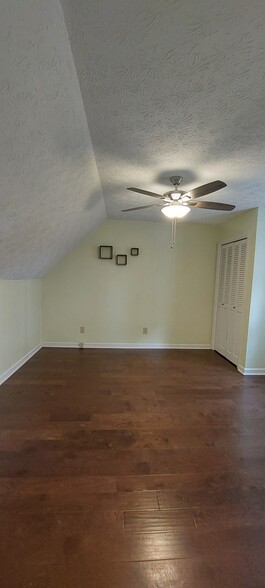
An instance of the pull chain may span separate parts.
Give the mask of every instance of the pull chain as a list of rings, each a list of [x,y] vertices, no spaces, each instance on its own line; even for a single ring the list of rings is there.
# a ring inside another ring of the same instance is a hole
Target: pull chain
[[[173,248],[176,242],[176,235],[177,219],[175,218],[172,219],[171,228],[171,248]]]

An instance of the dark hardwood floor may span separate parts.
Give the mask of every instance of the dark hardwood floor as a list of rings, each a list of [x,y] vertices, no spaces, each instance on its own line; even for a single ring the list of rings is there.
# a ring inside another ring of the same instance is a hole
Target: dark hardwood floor
[[[0,587],[6,588],[265,588],[265,377],[243,377],[223,358],[211,351],[160,351],[43,349],[0,388]]]

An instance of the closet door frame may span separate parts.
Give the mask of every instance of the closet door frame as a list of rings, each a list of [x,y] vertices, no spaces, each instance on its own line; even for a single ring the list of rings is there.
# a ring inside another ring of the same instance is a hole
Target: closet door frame
[[[248,263],[248,234],[242,234],[230,238],[223,241],[218,242],[217,247],[216,269],[215,284],[214,303],[213,310],[212,333],[212,337],[211,346],[212,350],[216,350],[215,349],[216,326],[217,322],[218,298],[219,294],[220,268],[221,254],[221,250],[222,246],[231,243],[238,241],[245,240],[247,241],[247,245],[246,262],[245,270],[247,273]],[[245,293],[244,291],[243,309],[242,313],[244,316],[245,300]]]

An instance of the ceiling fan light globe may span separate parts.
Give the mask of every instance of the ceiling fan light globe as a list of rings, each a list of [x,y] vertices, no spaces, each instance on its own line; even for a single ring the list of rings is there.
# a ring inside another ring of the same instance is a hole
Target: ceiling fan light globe
[[[178,218],[182,218],[187,215],[190,211],[190,207],[177,204],[171,204],[173,205],[166,206],[161,209],[161,212],[167,217],[171,219]]]

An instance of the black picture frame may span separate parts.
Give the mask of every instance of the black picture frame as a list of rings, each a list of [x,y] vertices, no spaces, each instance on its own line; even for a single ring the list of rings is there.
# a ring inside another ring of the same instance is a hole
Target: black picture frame
[[[131,256],[138,256],[139,254],[139,248],[135,247],[132,247],[131,250]]]
[[[113,257],[113,247],[109,245],[103,245],[99,246],[99,258],[102,259],[112,259]]]
[[[117,254],[116,257],[116,265],[120,265],[124,266],[127,265],[127,255],[125,254]]]

